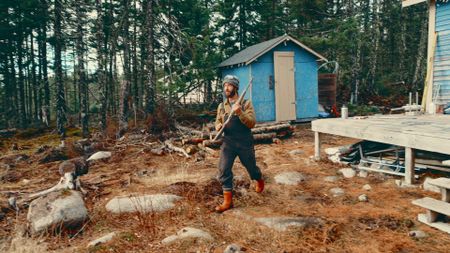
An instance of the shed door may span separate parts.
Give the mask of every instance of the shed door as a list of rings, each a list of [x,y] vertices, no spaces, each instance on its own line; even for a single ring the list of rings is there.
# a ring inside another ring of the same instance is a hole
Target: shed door
[[[274,65],[275,87],[276,120],[277,121],[283,121],[296,120],[295,90],[294,69],[294,52],[274,52]]]

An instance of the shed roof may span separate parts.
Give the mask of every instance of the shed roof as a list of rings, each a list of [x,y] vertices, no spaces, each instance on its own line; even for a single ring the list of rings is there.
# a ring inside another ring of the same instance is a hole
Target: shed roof
[[[287,34],[281,36],[249,47],[235,54],[229,58],[220,63],[217,67],[223,67],[245,63],[245,65],[248,65],[259,57],[267,52],[281,43],[285,41],[291,41],[293,42],[307,51],[312,54],[320,60],[327,61],[327,59],[321,55]]]

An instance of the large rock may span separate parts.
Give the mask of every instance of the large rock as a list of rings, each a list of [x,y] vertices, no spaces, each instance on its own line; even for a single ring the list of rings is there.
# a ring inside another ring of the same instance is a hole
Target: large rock
[[[335,176],[326,176],[324,179],[325,182],[335,182],[339,180],[339,177]]]
[[[169,236],[162,240],[162,243],[167,245],[170,244],[174,243],[178,241],[191,240],[199,239],[207,241],[212,241],[213,237],[207,232],[196,228],[189,227],[185,227],[179,231],[174,235]]]
[[[356,171],[351,168],[343,168],[345,169],[340,169],[339,172],[343,174],[342,175],[346,178],[352,178],[356,175]]]
[[[48,195],[39,198],[31,202],[28,213],[27,219],[30,223],[32,233],[37,233],[57,228],[66,228],[73,229],[82,225],[84,221],[88,216],[88,212],[85,206],[81,193],[69,190],[64,190],[62,191],[49,193]]]
[[[428,235],[424,232],[420,230],[413,230],[415,231],[410,231],[408,234],[410,237],[419,238],[419,239],[427,237]]]
[[[182,199],[179,196],[170,194],[153,194],[155,195],[150,195],[127,197],[116,197],[110,200],[106,205],[106,209],[110,212],[118,214],[121,213],[138,212],[162,212],[170,209],[176,206],[174,202]]]
[[[341,196],[345,194],[345,192],[342,188],[336,187],[331,189],[330,190],[330,191],[333,195],[333,197],[337,197]]]
[[[107,159],[111,157],[111,152],[105,151],[99,151],[92,155],[87,159],[87,161],[91,161]]]
[[[116,234],[115,232],[111,232],[111,233],[105,235],[101,237],[90,242],[87,246],[88,247],[93,247],[98,245],[103,244],[112,240]]]
[[[303,227],[319,225],[323,224],[323,222],[320,218],[310,217],[269,217],[267,218],[255,218],[254,220],[268,227],[278,231],[285,231],[290,227],[299,227],[303,228]]]
[[[242,247],[236,244],[231,244],[229,245],[228,245],[224,251],[224,253],[243,253]]]
[[[275,176],[275,180],[277,184],[292,185],[297,185],[301,182],[305,180],[305,178],[301,173],[297,172],[284,172]]]
[[[367,202],[368,200],[368,196],[365,194],[363,194],[359,196],[358,199],[360,202]]]
[[[299,149],[297,149],[289,151],[290,156],[291,155],[295,155],[293,156],[297,155],[301,155],[304,154],[304,151]]]
[[[365,184],[363,187],[364,190],[369,191],[372,189],[370,185],[369,184]]]

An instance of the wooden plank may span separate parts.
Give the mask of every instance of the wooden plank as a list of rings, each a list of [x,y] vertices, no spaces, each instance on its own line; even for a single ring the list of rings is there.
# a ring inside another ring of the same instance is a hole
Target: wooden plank
[[[415,165],[415,153],[413,149],[408,147],[405,147],[405,183],[408,185],[410,185],[414,183],[415,181],[414,175],[415,175],[414,171]]]
[[[419,214],[418,216],[418,220],[423,223],[427,225],[450,234],[450,224],[442,222],[435,222],[431,223],[427,221],[427,219],[426,214]]]
[[[429,4],[428,33],[428,38],[427,59],[428,57],[427,66],[427,70],[429,68],[432,74],[434,62],[434,58],[436,43],[436,0],[429,0]],[[432,111],[433,106],[431,106],[432,102],[433,86],[433,79],[431,76],[426,82],[425,87],[426,93],[423,94],[424,99],[422,101],[422,105],[427,113],[436,113]]]
[[[379,169],[372,168],[364,166],[358,165],[358,169],[363,170],[376,172],[389,174],[394,175],[401,176],[405,176],[405,173],[397,172],[389,170]]]
[[[432,179],[428,181],[431,184],[438,187],[446,189],[450,189],[450,178],[446,178],[442,177],[440,178]]]
[[[407,147],[446,154],[450,154],[450,145],[443,145],[443,143],[450,142],[450,117],[443,118],[438,116],[434,117],[428,117],[420,116],[414,121],[407,117],[377,118],[360,120],[350,119],[326,119],[316,120],[312,122],[312,130],[318,132],[339,135],[359,139],[374,141]],[[413,128],[421,129],[418,131]]]
[[[450,203],[448,203],[438,200],[428,197],[424,197],[426,198],[419,199],[412,201],[413,204],[435,212],[449,216],[450,216]]]
[[[448,189],[441,189],[441,192],[442,196],[441,200],[448,203],[449,201],[450,203],[450,190]]]
[[[425,0],[403,0],[402,3],[402,8],[403,8],[413,5],[423,2],[427,1]]]

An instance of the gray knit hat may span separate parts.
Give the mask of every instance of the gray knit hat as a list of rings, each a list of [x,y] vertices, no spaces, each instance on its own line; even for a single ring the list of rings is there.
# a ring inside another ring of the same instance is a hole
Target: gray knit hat
[[[236,89],[239,89],[239,80],[237,76],[231,75],[226,75],[223,79],[222,84],[224,85],[225,83],[229,83],[236,87]]]

